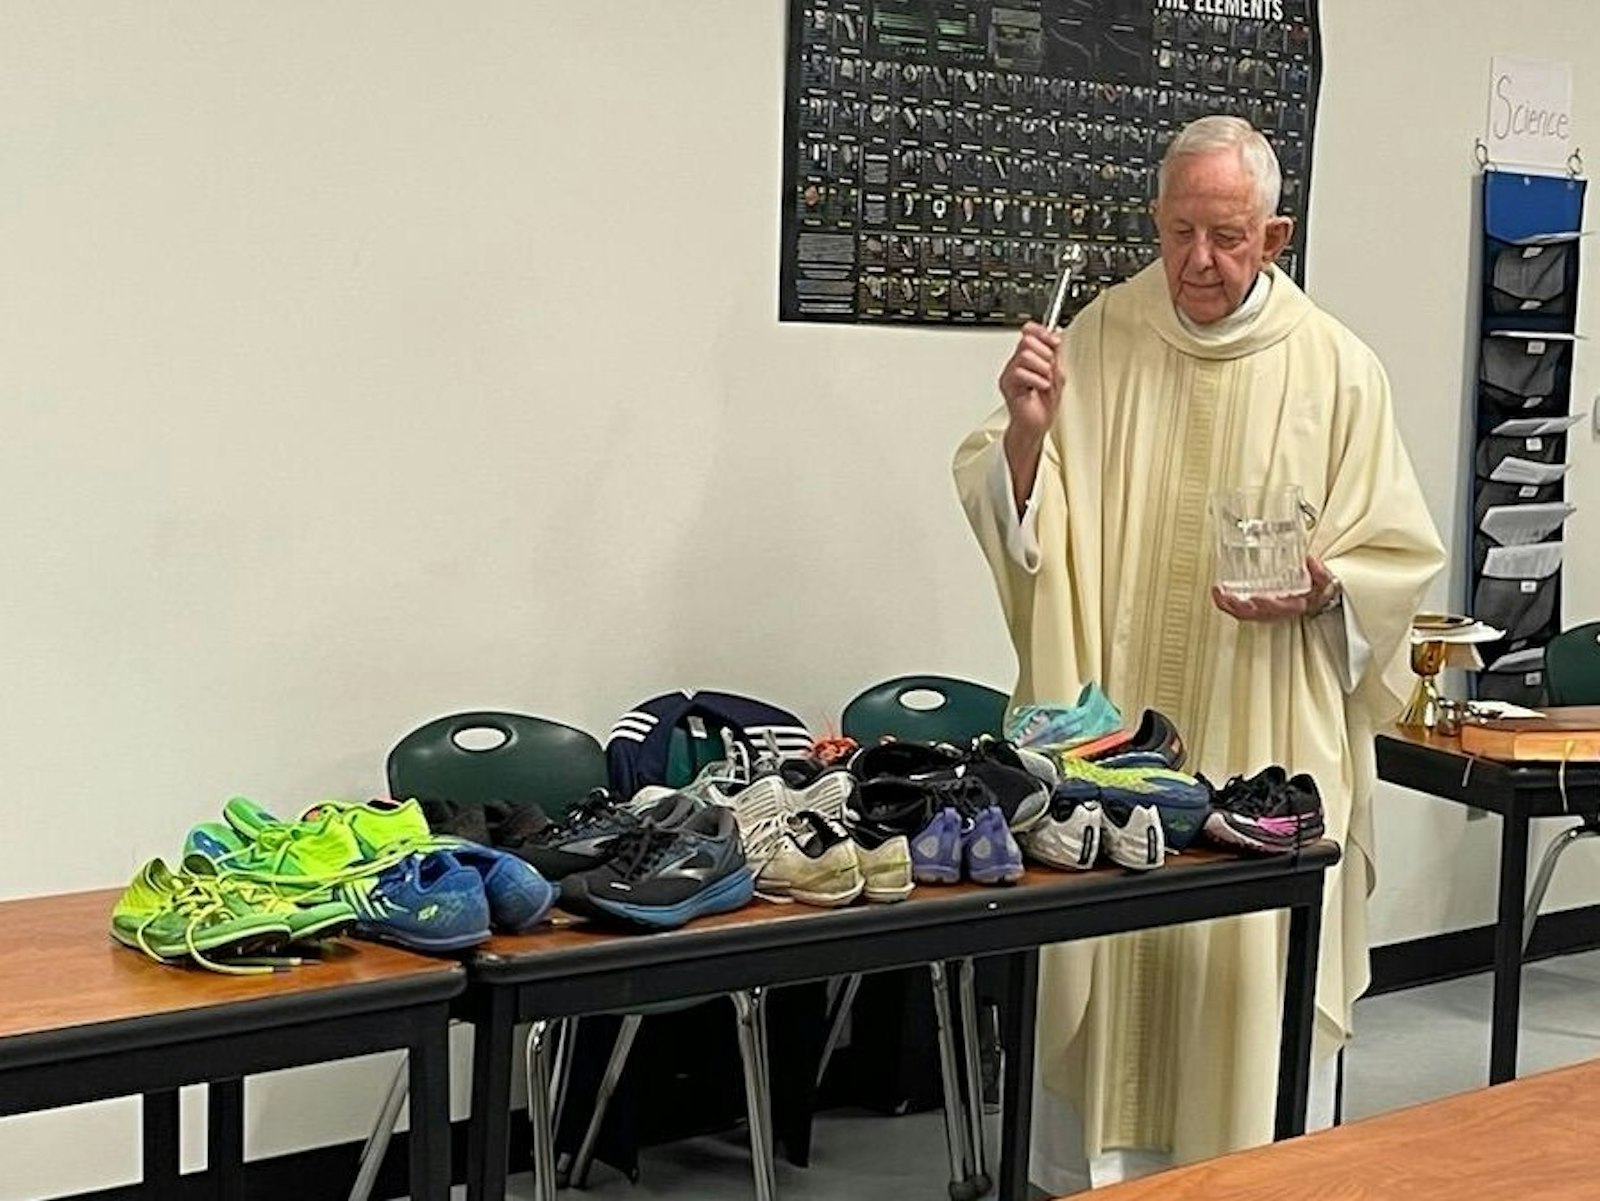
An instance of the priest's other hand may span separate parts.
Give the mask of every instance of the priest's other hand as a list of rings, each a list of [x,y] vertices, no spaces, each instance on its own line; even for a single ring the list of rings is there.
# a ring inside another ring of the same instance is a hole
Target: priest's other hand
[[[1212,599],[1217,608],[1241,621],[1274,621],[1319,615],[1337,604],[1343,593],[1339,582],[1317,558],[1307,556],[1306,563],[1311,585],[1304,593],[1271,597],[1243,597],[1214,586],[1212,590]]]

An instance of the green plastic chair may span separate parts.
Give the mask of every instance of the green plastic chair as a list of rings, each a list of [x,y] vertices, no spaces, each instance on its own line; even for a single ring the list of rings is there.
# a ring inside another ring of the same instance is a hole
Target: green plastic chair
[[[392,797],[477,804],[497,801],[514,805],[538,805],[551,819],[558,818],[591,790],[605,786],[608,778],[603,748],[588,732],[545,718],[495,711],[476,711],[443,716],[421,726],[404,736],[390,751],[387,761],[387,779]]]
[[[873,685],[848,702],[841,717],[842,733],[865,745],[888,736],[896,739],[963,744],[982,734],[1001,736],[1009,697],[995,688],[957,678],[937,675],[907,675]]]
[[[1600,620],[1564,630],[1546,644],[1544,660],[1544,684],[1547,704],[1554,706],[1600,705]],[[1534,878],[1525,909],[1523,940],[1523,953],[1527,951],[1543,900],[1562,852],[1579,838],[1600,836],[1600,816],[1589,814],[1582,817],[1579,823],[1561,832],[1548,844]]]
[[[1548,704],[1559,706],[1600,705],[1600,620],[1570,628],[1554,637],[1546,646],[1544,659],[1545,687]]]
[[[589,733],[548,719],[497,711],[474,711],[438,717],[404,736],[388,754],[387,774],[391,796],[479,804],[491,801],[539,805],[553,820],[608,779],[603,749]],[[618,1084],[644,1016],[704,1004],[703,1000],[664,1003],[621,1014],[622,1024],[606,1066],[583,1141],[570,1167],[555,1165],[553,1147],[578,1018],[533,1022],[525,1049],[536,1199],[546,1201],[570,1179],[581,1187],[585,1183],[611,1096]],[[757,1201],[771,1201],[774,1189],[764,988],[731,993],[744,1072]],[[350,1201],[367,1201],[406,1093],[408,1077],[402,1064],[365,1150]]]
[[[907,675],[867,687],[846,705],[841,716],[841,732],[866,747],[888,736],[900,740],[965,744],[982,734],[1001,736],[1009,699],[1006,693],[982,684],[943,675]],[[971,958],[929,965],[938,1033],[941,1077],[951,1174],[951,1201],[967,1201],[990,1191],[984,1144],[978,1047],[975,969]],[[822,1071],[859,986],[860,975],[847,978],[835,1001]],[[965,1079],[964,1094],[957,1059],[958,1028],[951,1013],[950,986],[952,967],[961,1011],[959,1032]]]

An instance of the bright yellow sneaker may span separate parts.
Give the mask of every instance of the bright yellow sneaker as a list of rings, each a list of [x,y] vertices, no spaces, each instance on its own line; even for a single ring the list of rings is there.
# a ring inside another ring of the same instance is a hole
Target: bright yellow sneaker
[[[290,937],[290,924],[276,907],[258,907],[228,888],[213,874],[199,876],[171,870],[160,858],[149,861],[136,875],[113,908],[110,933],[114,939],[160,962],[173,963],[189,960],[207,969],[230,974],[254,974],[273,970],[271,965],[259,962],[233,963],[230,959],[254,956],[280,948]]]

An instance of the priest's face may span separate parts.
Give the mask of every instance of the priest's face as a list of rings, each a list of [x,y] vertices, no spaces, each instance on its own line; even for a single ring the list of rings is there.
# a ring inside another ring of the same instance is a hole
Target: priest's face
[[[1259,210],[1254,183],[1235,147],[1181,156],[1172,162],[1155,212],[1163,264],[1174,305],[1196,324],[1210,324],[1234,312],[1247,295],[1258,273],[1283,250],[1293,229],[1290,217],[1264,216]]]

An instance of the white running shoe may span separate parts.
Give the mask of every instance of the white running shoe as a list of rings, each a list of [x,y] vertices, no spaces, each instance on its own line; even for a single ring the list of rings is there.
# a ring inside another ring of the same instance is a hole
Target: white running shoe
[[[1078,801],[1062,819],[1053,813],[1042,822],[1018,837],[1019,843],[1030,858],[1052,867],[1071,870],[1088,870],[1094,866],[1101,847],[1102,835],[1102,807],[1098,801]]]
[[[864,895],[869,902],[890,903],[901,901],[910,896],[915,887],[909,839],[904,835],[854,827],[851,831],[864,880]]]
[[[855,780],[845,769],[831,769],[823,772],[805,787],[793,787],[777,771],[759,775],[746,784],[726,784],[715,781],[708,782],[702,796],[706,800],[732,808],[737,812],[748,811],[762,815],[780,812],[789,815],[811,810],[835,821],[843,819],[846,803],[854,794]]]
[[[1165,837],[1158,810],[1152,805],[1138,805],[1123,809],[1119,806],[1102,807],[1102,844],[1109,858],[1118,865],[1129,869],[1142,871],[1163,866],[1165,858]],[[1122,809],[1123,821],[1118,825],[1118,809]]]
[[[849,904],[864,892],[865,880],[858,856],[858,848],[841,826],[817,813],[803,812],[791,820],[757,875],[755,886],[757,893],[770,898],[791,900],[823,907],[840,907]]]

